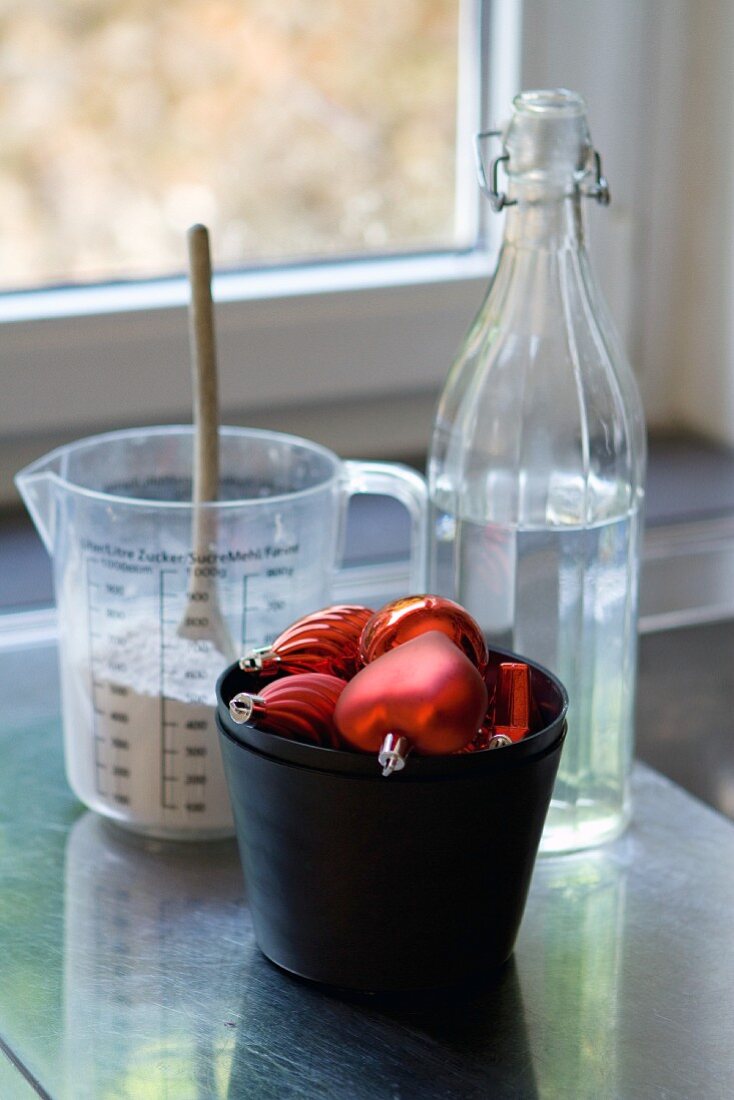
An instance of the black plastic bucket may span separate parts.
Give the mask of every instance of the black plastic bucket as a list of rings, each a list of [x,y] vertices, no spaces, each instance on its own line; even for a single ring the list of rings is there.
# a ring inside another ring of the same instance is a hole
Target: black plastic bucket
[[[368,991],[413,990],[459,985],[497,967],[510,956],[519,928],[566,731],[567,694],[558,679],[530,662],[533,673],[533,692],[545,724],[542,729],[514,745],[498,750],[439,757],[411,756],[404,770],[384,778],[373,756],[306,745],[231,721],[227,704],[238,691],[256,690],[257,681],[233,664],[217,682],[217,724],[257,942],[264,954],[276,964],[302,977],[338,987]]]

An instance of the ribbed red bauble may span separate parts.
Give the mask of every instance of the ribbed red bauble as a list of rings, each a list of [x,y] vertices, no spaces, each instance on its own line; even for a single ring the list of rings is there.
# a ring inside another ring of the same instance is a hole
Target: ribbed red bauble
[[[477,734],[487,707],[487,689],[481,676],[473,664],[443,632],[429,631],[400,645],[366,665],[345,687],[336,705],[334,719],[340,734],[350,746],[366,752],[378,752],[387,774],[402,767],[409,750],[431,755],[453,753],[465,745]]]
[[[488,657],[486,644],[479,625],[465,609],[453,601],[436,595],[425,594],[404,597],[389,603],[373,614],[364,627],[359,645],[361,661],[366,665],[400,645],[429,631],[438,631],[450,639],[482,673],[485,669]]]
[[[312,672],[334,675],[346,680],[353,676],[360,664],[358,653],[362,630],[373,614],[372,609],[359,605],[334,605],[302,617],[281,633],[271,645],[251,650],[240,661],[240,667],[246,671],[267,674]]]
[[[239,693],[230,700],[229,707],[230,716],[238,724],[249,722],[266,731],[325,747],[339,747],[339,738],[334,722],[335,705],[346,686],[346,681],[332,675],[315,673],[300,673],[274,680],[264,686],[257,694],[246,692]]]

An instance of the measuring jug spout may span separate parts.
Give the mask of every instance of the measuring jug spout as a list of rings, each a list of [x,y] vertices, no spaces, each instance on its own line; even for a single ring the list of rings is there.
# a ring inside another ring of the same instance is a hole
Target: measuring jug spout
[[[55,520],[57,508],[57,491],[59,484],[59,457],[54,454],[38,460],[15,475],[15,483],[26,507],[49,554],[54,553],[55,543]]]

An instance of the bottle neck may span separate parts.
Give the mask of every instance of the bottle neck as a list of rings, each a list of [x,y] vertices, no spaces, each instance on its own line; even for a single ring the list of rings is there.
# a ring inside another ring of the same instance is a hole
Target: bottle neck
[[[584,248],[585,234],[581,195],[578,185],[572,183],[568,188],[554,187],[516,177],[508,187],[508,198],[517,204],[507,206],[504,234],[504,244],[515,248],[545,250],[579,250]]]

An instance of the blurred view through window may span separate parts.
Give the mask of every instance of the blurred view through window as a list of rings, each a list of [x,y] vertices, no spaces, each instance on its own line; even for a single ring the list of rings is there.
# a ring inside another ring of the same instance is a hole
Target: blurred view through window
[[[0,0],[0,243],[0,286],[5,289],[170,274],[183,267],[182,230],[193,221],[206,221],[213,230],[218,266],[235,267],[274,261],[461,246],[454,222],[459,0],[133,0]]]

